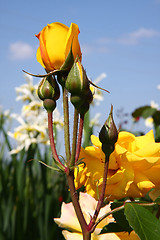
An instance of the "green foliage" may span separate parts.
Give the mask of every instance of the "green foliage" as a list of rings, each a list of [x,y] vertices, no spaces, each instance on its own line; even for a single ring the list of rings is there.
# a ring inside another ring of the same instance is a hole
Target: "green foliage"
[[[84,148],[90,145],[91,145],[90,137],[93,133],[93,126],[90,126],[90,111],[89,111],[85,114],[84,123],[84,137],[83,146]]]
[[[142,106],[144,107],[137,108],[132,114],[133,117],[135,118],[139,117],[143,117],[145,119],[149,117],[154,115],[154,114],[157,110],[156,109],[151,107],[152,106]]]
[[[133,204],[129,203],[128,202],[125,206],[125,214],[128,221],[130,225],[135,231],[139,236],[141,240],[159,240],[160,238],[160,221],[147,209],[141,206],[134,203]]]
[[[132,229],[129,224],[127,220],[125,215],[124,214],[124,208],[112,214],[115,220],[115,222],[113,223],[111,223],[104,227],[101,233],[118,232],[129,232],[129,234],[132,230]],[[111,204],[111,208],[112,210],[117,208],[123,205],[123,202],[120,202],[116,201]]]
[[[5,142],[1,144],[0,155],[0,228],[0,240],[24,240],[33,239],[35,240],[64,239],[61,233],[61,229],[55,224],[53,218],[60,216],[61,201],[69,201],[68,189],[64,175],[57,172],[54,172],[36,161],[29,161],[32,159],[37,159],[43,161],[49,165],[54,165],[49,147],[45,147],[44,152],[40,151],[40,146],[32,144],[27,152],[23,151],[15,155],[8,156],[4,149],[11,150],[11,144],[8,138],[3,124],[1,124],[0,132]]]

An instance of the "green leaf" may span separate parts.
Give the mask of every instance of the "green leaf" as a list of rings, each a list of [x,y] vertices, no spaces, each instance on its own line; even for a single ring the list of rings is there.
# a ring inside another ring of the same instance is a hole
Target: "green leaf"
[[[160,195],[155,201],[157,204],[160,204]]]
[[[124,228],[119,225],[120,224],[114,223],[110,223],[104,227],[101,232],[101,234],[107,233],[124,232]]]
[[[145,119],[153,115],[157,110],[156,109],[151,107],[152,106],[142,106],[144,107],[137,108],[132,114],[132,115],[134,118],[139,117],[143,117]]]
[[[160,111],[156,111],[153,116],[154,123],[157,125],[160,125]]]
[[[120,226],[122,230],[120,231],[124,231],[131,232],[132,230],[132,228],[130,227],[125,215],[124,214],[124,209],[123,209],[119,211],[118,211],[114,213],[113,214],[114,219],[115,217],[116,222],[119,226],[120,229]],[[121,202],[113,202],[111,205],[111,209],[114,209],[121,206],[122,205],[124,204]]]
[[[135,231],[137,233],[141,240],[159,240],[160,238],[160,223],[156,217],[149,211],[143,207],[139,205],[135,204],[127,203],[125,206],[125,214],[128,221],[130,225]]]

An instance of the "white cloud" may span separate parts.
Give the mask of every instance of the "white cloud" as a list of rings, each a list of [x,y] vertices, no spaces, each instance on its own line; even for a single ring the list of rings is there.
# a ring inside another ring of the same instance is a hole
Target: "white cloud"
[[[156,37],[160,37],[160,32],[153,29],[152,29],[141,28],[137,30],[116,38],[109,38],[107,37],[103,39],[100,39],[99,42],[106,44],[110,42],[113,43],[117,43],[127,45],[135,45],[139,43],[141,39],[146,39]]]
[[[94,44],[94,43],[92,44],[81,44],[82,54],[85,56],[90,54],[94,52],[95,54],[95,52],[98,53],[107,53],[109,50],[109,48],[105,46],[101,46],[98,42],[98,44]]]
[[[26,43],[19,41],[18,42],[12,43],[9,45],[9,58],[12,60],[18,60],[29,59],[33,57],[35,53],[35,51],[33,47],[27,43]]]

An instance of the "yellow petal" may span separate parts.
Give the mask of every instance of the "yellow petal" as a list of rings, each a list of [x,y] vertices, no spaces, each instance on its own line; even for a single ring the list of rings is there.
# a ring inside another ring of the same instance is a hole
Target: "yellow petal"
[[[150,168],[151,167],[153,167],[153,165],[157,165],[159,163],[160,165],[160,157],[145,157],[145,155],[141,157],[137,155],[134,153],[127,152],[126,155],[126,157],[131,164],[133,168],[140,170],[142,170],[143,167],[143,171],[144,171]]]
[[[153,142],[148,144],[147,144],[142,148],[135,152],[136,155],[144,157],[159,157],[160,160],[160,143],[157,143]]]
[[[137,149],[140,149],[151,143],[154,143],[155,142],[154,137],[153,130],[151,130],[151,131],[146,134],[147,135],[137,137],[135,138]]]
[[[154,184],[158,187],[159,185],[160,187],[160,164],[158,165],[156,165],[145,171],[144,173],[148,179],[150,179],[153,183]]]
[[[59,227],[64,228],[68,228],[74,231],[78,231],[81,232],[81,230],[79,222],[76,216],[76,214],[72,203],[71,202],[66,204],[66,203],[63,202],[62,204],[61,211],[61,217],[59,218],[54,218],[54,220],[58,225]]]
[[[43,63],[44,64],[46,69],[49,71],[54,70],[54,68],[51,63],[50,61],[46,47],[46,39],[45,35],[47,35],[48,31],[48,27],[46,27],[36,36],[39,38],[40,44],[40,48],[39,46],[40,50],[41,56]]]
[[[148,192],[149,190],[155,187],[155,185],[141,172],[136,171],[135,173],[135,177],[134,181],[136,185],[137,183],[137,185],[141,192],[142,191],[144,193]]]
[[[117,154],[114,153],[116,152],[112,152],[109,158],[109,169],[113,170],[117,170],[119,168],[118,159],[116,158],[118,158]]]
[[[61,67],[65,60],[65,44],[69,28],[65,25],[60,23],[51,23],[53,24],[48,24],[47,27],[48,30],[45,35],[46,43],[46,47],[47,51],[50,61],[54,67],[55,69],[59,69]]]
[[[37,56],[37,60],[45,69],[45,64],[44,66],[41,55],[40,48],[38,48],[37,51],[36,58]]]
[[[118,144],[123,148],[130,152],[134,152],[136,147],[135,142],[135,136],[132,134],[128,132],[123,131],[119,133],[117,144]]]
[[[133,231],[129,234],[128,232],[124,232],[110,233],[101,234],[98,236],[98,240],[140,240],[140,239],[137,234]]]
[[[91,135],[91,142],[92,142],[94,146],[101,148],[102,144],[99,139],[99,138],[94,135]]]
[[[65,58],[67,58],[67,56],[71,48],[71,44],[72,46],[72,52],[75,60],[77,56],[81,59],[81,51],[78,39],[79,29],[77,24],[71,23],[71,25],[68,32],[66,40],[65,49]]]
[[[137,234],[136,234],[133,230],[130,234],[126,232],[120,232],[115,234],[119,237],[119,239],[124,240],[140,240],[140,239]]]
[[[83,240],[83,236],[82,233],[74,233],[64,230],[63,229],[62,233],[65,239],[68,240]]]
[[[139,197],[143,197],[144,195],[140,190],[137,185],[133,182],[132,182],[126,194],[126,198],[127,196],[130,197],[134,198]]]

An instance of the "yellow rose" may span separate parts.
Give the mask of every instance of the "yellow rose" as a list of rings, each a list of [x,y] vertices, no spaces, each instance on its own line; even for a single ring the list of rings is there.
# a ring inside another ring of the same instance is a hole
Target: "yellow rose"
[[[109,163],[109,167],[107,179],[107,183],[105,195],[109,200],[120,199],[126,197],[141,197],[145,195],[149,190],[156,187],[160,187],[160,143],[155,143],[153,132],[152,129],[150,132],[143,136],[136,137],[132,134],[128,132],[120,132],[117,141],[115,145],[115,149],[110,156]],[[103,175],[105,156],[101,149],[101,143],[98,138],[93,135],[92,134],[91,139],[94,146],[90,146],[85,148],[86,149],[81,148],[80,158],[84,163],[79,166],[79,171],[75,170],[75,183],[77,189],[84,184],[87,193],[96,198],[97,198],[97,189],[100,193],[103,180]]]
[[[74,58],[74,59],[78,56],[81,60],[81,51],[78,39],[79,29],[77,24],[71,23],[71,24],[70,28],[65,25],[61,23],[56,22],[54,23],[49,24],[45,27],[44,27],[40,33],[35,36],[39,39],[40,45],[37,51],[37,61],[48,71],[57,70],[55,69],[60,69],[64,63],[70,51],[72,45],[72,51]]]

